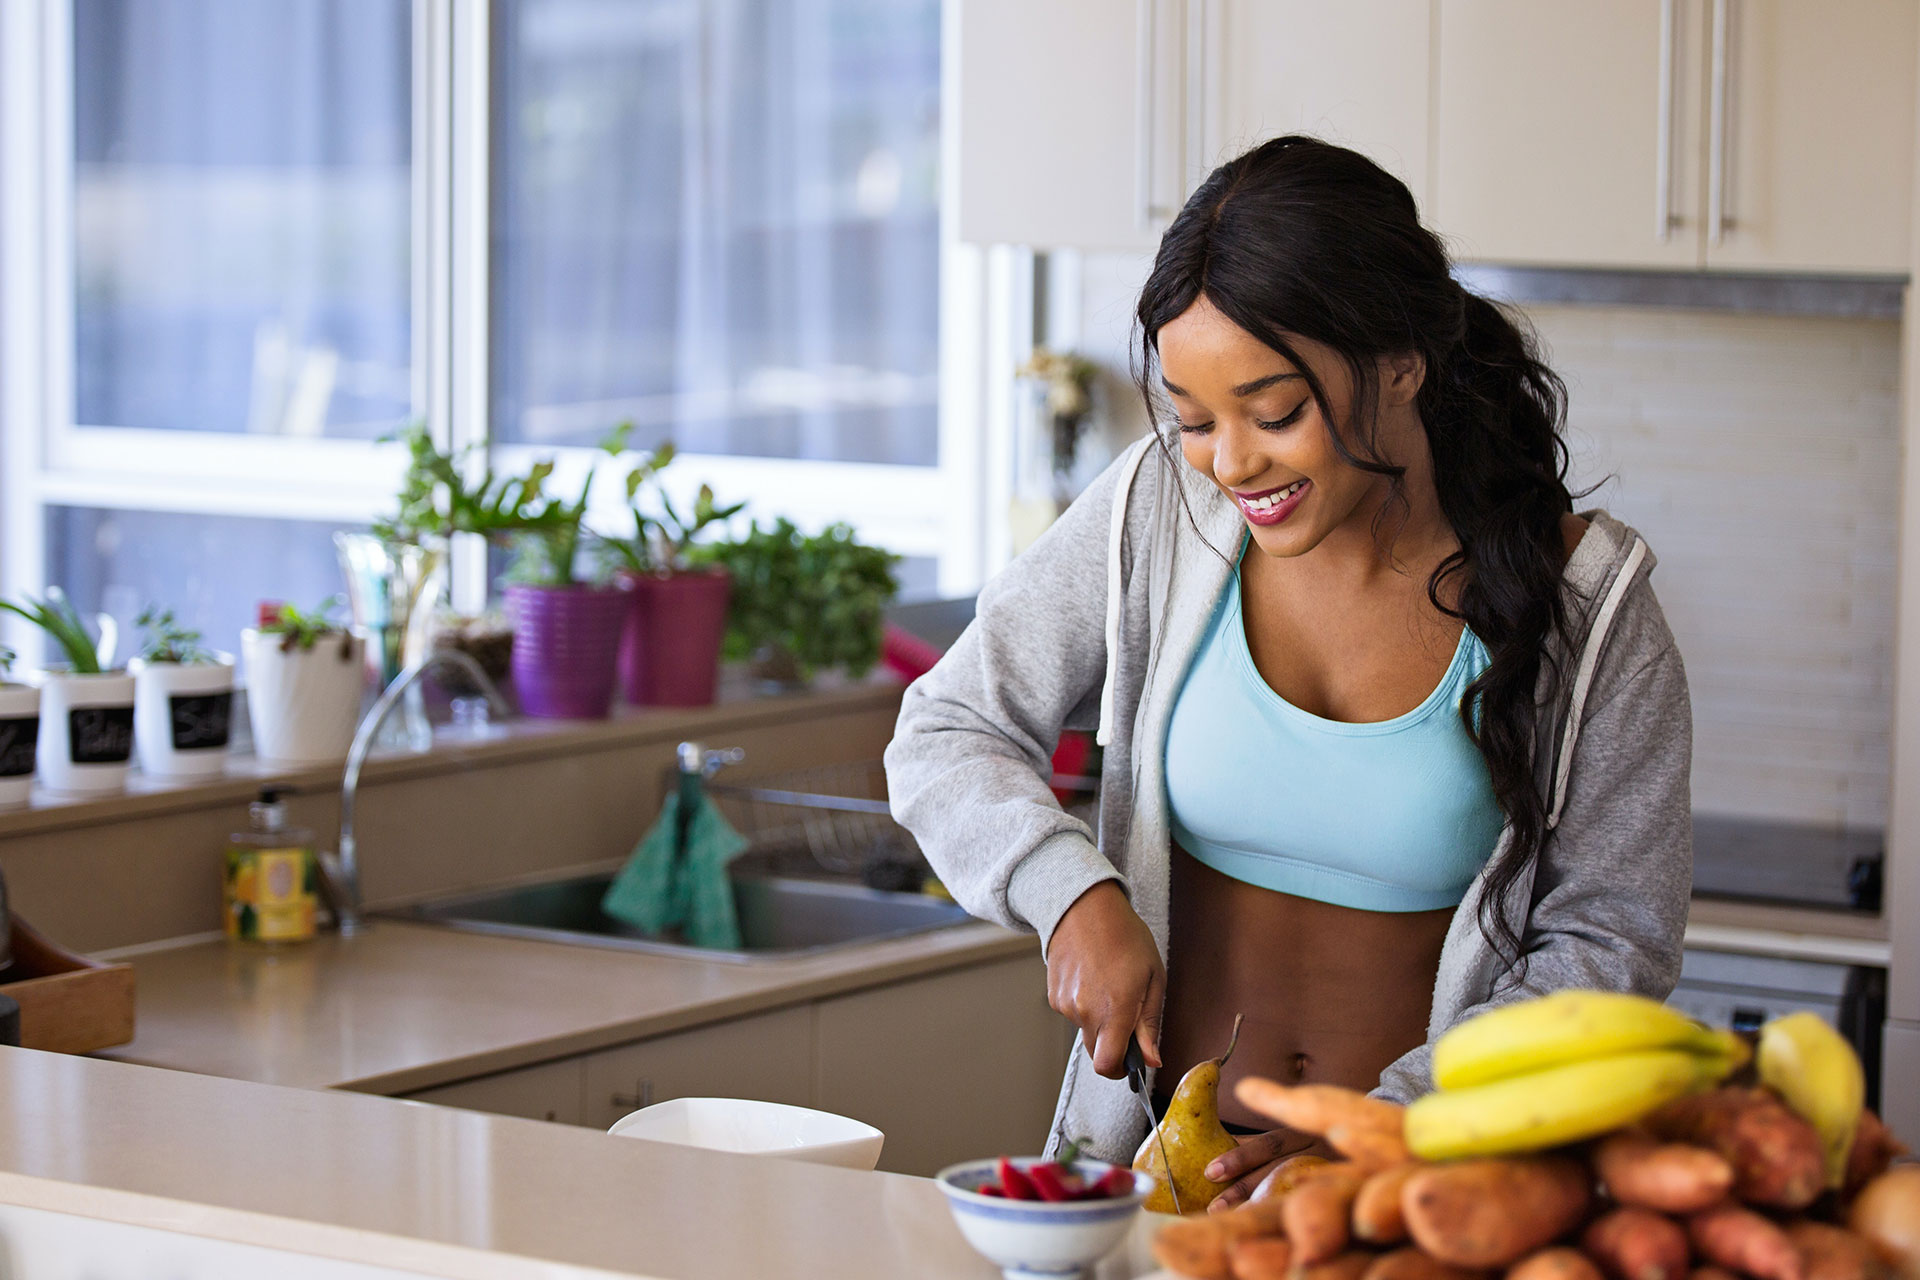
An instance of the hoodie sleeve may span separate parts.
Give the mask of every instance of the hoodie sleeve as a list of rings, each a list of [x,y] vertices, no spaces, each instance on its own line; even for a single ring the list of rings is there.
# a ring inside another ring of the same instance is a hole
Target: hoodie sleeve
[[[1525,979],[1447,1020],[1450,1026],[1500,1004],[1564,988],[1603,989],[1666,999],[1678,979],[1692,884],[1690,774],[1692,735],[1690,703],[1683,663],[1650,586],[1642,581],[1633,592],[1607,640],[1573,754],[1564,807],[1540,854],[1524,932]],[[1403,1103],[1431,1090],[1430,1041],[1390,1065],[1377,1092]]]
[[[971,914],[1009,926],[1031,929],[1045,941],[1067,908],[1095,883],[1122,877],[1099,851],[1089,825],[1063,811],[1048,786],[1050,760],[1064,726],[1084,720],[1100,694],[1107,666],[1106,613],[1113,503],[1131,473],[1131,450],[1104,472],[1038,540],[981,591],[974,621],[937,665],[909,687],[885,761],[892,815],[913,834],[944,884]],[[1122,569],[1133,548],[1122,547]]]

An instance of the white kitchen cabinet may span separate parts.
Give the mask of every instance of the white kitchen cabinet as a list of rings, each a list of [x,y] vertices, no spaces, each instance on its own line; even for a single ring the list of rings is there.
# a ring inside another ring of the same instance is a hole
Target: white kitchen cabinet
[[[1207,78],[1207,164],[1220,163],[1268,138],[1291,133],[1308,133],[1363,152],[1407,184],[1424,210],[1430,199],[1429,122],[1431,7],[1429,0],[1241,0],[1213,0],[1218,22],[1208,24],[1211,64],[1219,69]]]
[[[1101,249],[1150,249],[1193,187],[1217,164],[1265,138],[1288,132],[1311,132],[1362,150],[1401,177],[1423,201],[1428,189],[1429,0],[1106,0],[954,0],[949,34],[957,46],[959,229],[963,241]]]
[[[1914,0],[1604,0],[1437,0],[1433,221],[1461,259],[1541,265],[1906,273],[1912,171],[1917,16]]]
[[[872,1124],[887,1134],[880,1169],[928,1176],[950,1163],[997,1154],[1036,1154],[1044,1146],[1069,1045],[1067,1023],[1047,1006],[1044,967],[1037,953],[821,1001],[816,1006],[815,1106]]]
[[[969,242],[1116,248],[1150,247],[1188,189],[1183,152],[1186,93],[1195,86],[1185,67],[1186,0],[950,0],[946,30],[957,70],[959,235]]]
[[[574,1057],[474,1078],[406,1095],[411,1100],[489,1113],[569,1124],[581,1124],[585,1070],[582,1058]]]
[[[805,1106],[813,1105],[813,1008],[803,1005],[662,1036],[589,1054],[584,1058],[584,1099],[582,1123],[603,1129],[639,1107],[677,1097],[706,1096],[741,1098]]]
[[[1700,171],[1707,87],[1704,78],[1705,0],[1439,0],[1436,55],[1435,203],[1430,218],[1458,258],[1520,264],[1693,268],[1702,263],[1698,209],[1705,194]]]
[[[1709,141],[1709,176],[1717,147],[1721,172],[1718,233],[1709,221],[1705,263],[1711,268],[1907,274],[1909,267],[1910,214],[1915,136],[1915,49],[1920,40],[1920,5],[1913,0],[1715,0],[1709,21],[1722,25],[1722,75],[1710,78],[1720,106],[1708,114],[1719,127]]]

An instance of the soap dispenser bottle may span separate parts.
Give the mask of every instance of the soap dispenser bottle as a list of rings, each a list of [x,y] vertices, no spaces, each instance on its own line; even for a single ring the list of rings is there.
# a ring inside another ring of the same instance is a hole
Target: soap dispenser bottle
[[[251,806],[249,830],[233,833],[226,854],[223,924],[227,938],[234,941],[282,944],[310,940],[316,932],[318,865],[314,833],[307,829],[289,827],[281,790],[267,788]]]

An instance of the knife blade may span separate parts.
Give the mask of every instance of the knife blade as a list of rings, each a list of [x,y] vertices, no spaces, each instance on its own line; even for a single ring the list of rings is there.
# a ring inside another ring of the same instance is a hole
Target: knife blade
[[[1177,1214],[1183,1213],[1164,1140],[1148,1094],[1144,1057],[1137,1038],[1130,1038],[1124,1061],[1129,1087],[1144,1110],[1149,1126],[1159,1145],[1165,1179]]]

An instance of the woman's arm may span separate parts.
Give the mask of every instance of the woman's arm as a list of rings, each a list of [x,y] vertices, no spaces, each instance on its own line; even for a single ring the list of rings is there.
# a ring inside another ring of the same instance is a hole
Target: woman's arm
[[[1048,786],[1050,759],[1064,725],[1096,708],[1107,661],[1105,626],[1111,507],[1128,457],[1122,455],[1036,543],[981,591],[975,620],[938,664],[909,688],[885,759],[892,813],[914,836],[945,885],[971,914],[1010,926],[1033,929],[1046,944],[1063,913],[1095,884],[1121,877],[1098,851],[1089,825],[1063,811]]]
[[[1541,851],[1523,941],[1526,952],[1525,981],[1457,1012],[1449,1026],[1493,1006],[1560,988],[1588,988],[1637,993],[1664,1001],[1678,980],[1692,882],[1690,776],[1692,733],[1690,704],[1684,666],[1649,586],[1644,581],[1633,588],[1606,644],[1575,748],[1563,812]],[[1378,1093],[1405,1102],[1431,1090],[1430,1041],[1388,1066]]]

